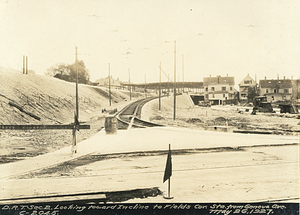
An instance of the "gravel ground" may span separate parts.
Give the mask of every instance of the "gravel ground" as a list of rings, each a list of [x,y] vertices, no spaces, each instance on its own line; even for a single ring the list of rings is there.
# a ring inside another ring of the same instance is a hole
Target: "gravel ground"
[[[24,159],[35,156],[54,151],[70,145],[72,142],[72,130],[31,130],[27,131],[15,130],[5,130],[1,132],[0,159],[0,163],[6,163]],[[105,117],[103,115],[92,119],[85,124],[90,124],[91,128],[87,130],[83,129],[77,132],[77,139],[79,142],[92,136],[98,132],[102,129],[104,124]]]
[[[247,109],[250,109],[247,113],[246,110],[247,108],[238,106],[223,106],[201,107],[193,105],[187,95],[185,95],[178,98],[179,102],[182,102],[177,106],[176,113],[176,119],[173,121],[173,98],[171,97],[162,99],[162,105],[161,110],[158,110],[157,100],[152,101],[145,105],[142,114],[143,118],[159,124],[163,124],[173,126],[185,127],[202,130],[209,126],[230,126],[232,129],[241,130],[269,131],[274,134],[283,135],[298,135],[300,131],[300,122],[299,124],[300,114],[290,114],[268,113],[258,113],[255,115],[251,115],[251,107]]]
[[[255,201],[262,201],[272,199],[290,199],[290,201],[299,201],[299,194],[298,154],[299,144],[282,145],[282,146],[231,148],[219,150],[181,150],[173,153],[173,175],[172,194],[175,198],[171,202],[216,202],[220,200],[226,202]],[[162,181],[166,157],[165,153],[156,152],[132,153],[113,155],[89,155],[45,169],[14,177],[13,180],[23,180],[45,178],[65,178],[98,177],[109,187],[116,183],[130,181],[130,183],[155,184],[155,187],[148,187],[137,192],[136,190],[123,194],[126,196],[119,199],[114,197],[124,195],[120,193],[107,193],[114,202],[166,202],[162,195],[166,195],[167,187]],[[183,96],[179,100],[176,120],[172,120],[172,98],[164,98],[162,111],[157,111],[157,101],[152,101],[144,107],[142,117],[161,124],[198,129],[203,129],[209,125],[224,125],[233,126],[239,129],[276,131],[278,135],[298,135],[299,125],[298,116],[284,114],[258,114],[254,116],[247,112],[237,112],[238,107],[227,106],[208,108],[191,106],[187,97]],[[24,159],[61,148],[71,144],[71,131],[56,130],[52,133],[41,131],[14,131],[2,132],[1,156],[2,163]],[[91,125],[91,130],[81,130],[78,134],[79,141],[90,137],[101,129],[104,123],[104,115],[99,114],[86,123]],[[122,174],[120,182],[120,172]]]

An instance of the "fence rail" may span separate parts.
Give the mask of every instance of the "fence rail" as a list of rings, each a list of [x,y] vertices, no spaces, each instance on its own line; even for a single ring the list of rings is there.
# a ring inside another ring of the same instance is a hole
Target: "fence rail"
[[[75,127],[75,125],[73,124],[68,124],[66,125],[0,125],[0,130],[36,130],[41,129],[39,130],[54,129],[74,129]],[[80,129],[90,129],[90,125],[78,125],[77,127]]]

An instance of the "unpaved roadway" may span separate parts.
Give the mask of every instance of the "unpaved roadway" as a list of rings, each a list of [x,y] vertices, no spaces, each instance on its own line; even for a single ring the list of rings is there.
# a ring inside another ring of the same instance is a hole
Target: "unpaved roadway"
[[[35,185],[35,193],[62,191],[71,192],[70,188],[90,192],[100,192],[130,190],[158,187],[162,194],[154,197],[143,198],[132,195],[127,202],[243,202],[283,201],[292,202],[299,202],[299,144],[288,144],[286,145],[246,147],[236,148],[221,148],[201,150],[184,150],[174,151],[172,156],[173,166],[173,174],[171,178],[171,192],[172,200],[165,200],[162,195],[167,195],[167,183],[162,183],[166,159],[166,153],[162,152],[121,154],[113,156],[94,155],[85,157],[63,165],[59,165],[29,174],[13,177],[20,180],[11,180],[11,186],[16,190],[22,191],[28,195],[34,191],[23,185],[30,183]],[[45,188],[45,183],[47,183],[47,192]]]

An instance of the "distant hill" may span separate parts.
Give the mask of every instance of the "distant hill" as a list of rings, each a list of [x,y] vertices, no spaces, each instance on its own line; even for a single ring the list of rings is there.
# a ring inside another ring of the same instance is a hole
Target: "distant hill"
[[[19,71],[2,67],[0,67],[0,124],[46,124],[69,123],[73,122],[75,107],[75,83],[66,82],[52,77],[42,76],[32,74],[24,75]],[[109,96],[107,88],[102,88],[79,84],[79,120],[82,121],[87,120],[94,115],[101,112],[103,108],[109,109],[108,94]],[[112,103],[115,105],[129,100],[129,93],[126,91],[116,90],[112,90]],[[141,95],[137,93],[132,93],[132,97],[138,97]],[[41,119],[38,120],[27,113],[29,113]]]

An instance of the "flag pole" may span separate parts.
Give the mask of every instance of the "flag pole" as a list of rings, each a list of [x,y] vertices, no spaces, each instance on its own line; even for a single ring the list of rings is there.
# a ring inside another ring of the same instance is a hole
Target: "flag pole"
[[[168,182],[168,199],[171,199],[170,194],[170,190],[171,182],[170,184],[171,177],[169,177]],[[169,151],[171,151],[171,147],[169,143]]]
[[[167,179],[168,181],[168,196],[164,196],[165,199],[172,199],[174,198],[170,196],[170,188],[171,184],[170,179],[172,175],[172,169],[171,152],[171,144],[169,144],[169,148],[167,160],[165,172],[163,181],[164,183]]]

